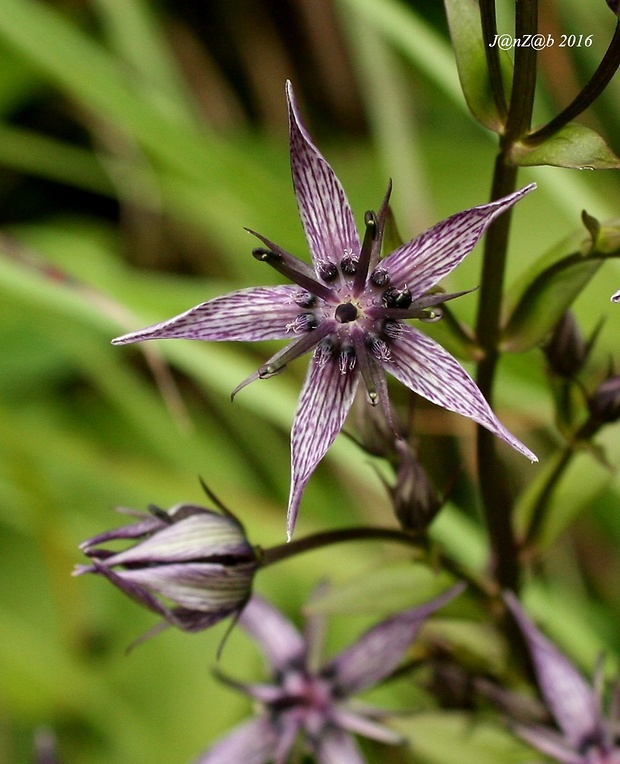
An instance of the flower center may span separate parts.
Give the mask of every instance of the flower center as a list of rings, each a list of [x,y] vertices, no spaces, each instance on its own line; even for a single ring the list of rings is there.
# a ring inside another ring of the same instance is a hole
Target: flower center
[[[339,304],[335,311],[335,317],[337,321],[343,324],[353,322],[358,316],[358,309],[354,304],[350,302]]]

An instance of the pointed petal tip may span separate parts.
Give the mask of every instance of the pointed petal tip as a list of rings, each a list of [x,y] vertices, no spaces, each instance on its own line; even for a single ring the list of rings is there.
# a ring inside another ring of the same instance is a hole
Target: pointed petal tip
[[[129,334],[122,335],[111,340],[111,344],[116,346],[120,345],[129,344],[133,342],[132,335],[133,337],[133,333],[127,333]]]

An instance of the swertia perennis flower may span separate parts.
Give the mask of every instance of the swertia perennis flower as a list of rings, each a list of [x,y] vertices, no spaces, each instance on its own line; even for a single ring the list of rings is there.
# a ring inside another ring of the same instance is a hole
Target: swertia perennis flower
[[[76,566],[75,574],[94,573],[104,576],[133,599],[164,618],[168,623],[186,631],[195,632],[209,627],[230,615],[241,611],[250,597],[253,578],[258,566],[254,549],[246,539],[242,525],[229,513],[224,515],[198,506],[182,504],[165,511],[151,506],[152,515],[122,508],[118,510],[137,518],[137,522],[96,536],[84,542],[80,547],[93,564]],[[117,540],[136,542],[123,551],[115,552],[101,545]]]
[[[401,736],[378,722],[390,713],[352,701],[351,697],[379,683],[395,670],[425,620],[435,611],[463,591],[463,585],[458,584],[427,604],[394,615],[367,631],[358,641],[326,663],[318,665],[319,642],[323,632],[323,616],[313,615],[308,618],[304,638],[281,613],[260,597],[253,596],[239,619],[239,623],[261,647],[273,672],[273,684],[245,684],[222,677],[224,681],[258,701],[262,708],[259,717],[241,725],[198,759],[194,764],[285,764],[293,750],[313,753],[318,764],[363,764],[364,760],[351,733],[358,734],[390,744],[402,743]]]
[[[378,214],[366,212],[363,242],[359,237],[347,198],[336,175],[312,141],[301,120],[291,85],[287,82],[292,175],[297,202],[313,262],[312,268],[261,235],[251,231],[265,246],[254,250],[253,255],[290,279],[296,285],[250,288],[211,300],[169,320],[115,339],[113,344],[125,344],[150,339],[179,338],[215,341],[285,339],[292,341],[238,387],[279,373],[290,361],[309,351],[314,351],[293,424],[291,440],[292,475],[288,507],[288,534],[292,533],[302,495],[309,478],[342,427],[361,378],[365,383],[370,403],[380,402],[388,413],[386,370],[416,393],[449,410],[472,418],[535,462],[537,457],[501,425],[468,373],[441,346],[407,323],[406,319],[435,319],[441,314],[431,308],[457,295],[427,294],[464,259],[493,220],[534,188],[534,183],[502,199],[454,215],[380,260],[383,232],[388,208],[389,190]]]
[[[613,687],[614,696],[608,720],[604,716],[602,702],[603,677],[601,664],[597,670],[593,687],[588,684],[574,665],[563,653],[535,627],[513,594],[505,593],[504,599],[524,635],[530,651],[540,690],[547,707],[555,719],[560,731],[534,725],[514,724],[515,731],[525,740],[538,750],[562,764],[620,764],[620,746],[618,742],[618,703],[620,696],[618,686]]]

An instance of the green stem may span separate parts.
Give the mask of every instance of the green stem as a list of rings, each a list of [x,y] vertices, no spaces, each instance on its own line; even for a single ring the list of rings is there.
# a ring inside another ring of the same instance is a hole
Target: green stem
[[[540,128],[526,137],[524,143],[528,145],[537,145],[553,135],[588,108],[601,94],[614,76],[620,64],[620,21],[618,21],[611,42],[604,56],[595,72],[585,87],[564,110],[546,125]]]
[[[509,111],[507,120],[505,137],[508,144],[517,141],[529,131],[535,93],[537,52],[533,46],[516,46],[514,57],[514,71]],[[536,34],[538,29],[538,0],[516,0],[515,38],[519,40],[530,38]]]
[[[437,551],[426,535],[416,535],[396,529],[369,527],[355,527],[315,533],[303,538],[264,550],[258,549],[258,557],[262,567],[276,563],[305,552],[315,550],[331,544],[352,541],[386,541],[405,544],[432,558],[440,568],[448,571],[458,579],[465,580],[476,591],[485,598],[496,599],[501,595],[497,585],[483,574],[467,569],[454,560]]]
[[[497,452],[496,438],[487,429],[478,426],[477,452],[481,495],[491,543],[495,577],[500,587],[518,591],[520,573],[517,546],[512,527],[513,492],[506,469]],[[493,222],[486,234],[476,330],[479,344],[485,355],[478,365],[477,383],[486,400],[492,405],[494,384],[499,356],[498,346],[501,329],[501,308],[503,295],[511,217],[510,210]],[[532,47],[515,47],[515,63],[513,83],[505,130],[495,164],[491,194],[491,202],[514,191],[517,180],[517,169],[509,160],[510,149],[530,128],[535,89],[536,71],[536,52]],[[538,23],[538,0],[516,0],[515,38],[536,34]]]
[[[368,527],[355,527],[319,532],[300,539],[276,546],[265,550],[261,550],[260,555],[262,566],[270,565],[299,554],[321,548],[331,544],[352,541],[363,541],[374,540],[400,543],[423,550],[425,546],[423,538],[396,529]]]
[[[527,551],[535,547],[542,528],[547,515],[547,511],[551,497],[556,487],[575,453],[574,445],[570,444],[565,447],[560,456],[560,458],[543,489],[540,493],[536,501],[532,514],[530,523],[525,537],[521,545],[522,550]]]
[[[499,116],[504,124],[508,110],[501,71],[498,45],[491,44],[496,40],[497,30],[495,0],[480,0],[480,11],[485,52],[491,90]]]
[[[524,539],[521,544],[521,550],[527,552],[536,546],[547,515],[551,498],[557,486],[578,450],[577,446],[581,442],[588,441],[601,428],[601,421],[591,416],[579,429],[574,435],[572,439],[564,448],[556,465],[539,495],[532,510],[531,519]]]

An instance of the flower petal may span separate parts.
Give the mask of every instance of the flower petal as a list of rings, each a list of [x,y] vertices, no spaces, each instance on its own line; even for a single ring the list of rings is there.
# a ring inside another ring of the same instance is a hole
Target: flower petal
[[[500,423],[475,383],[459,362],[433,340],[409,325],[401,324],[401,332],[393,344],[390,359],[383,362],[384,368],[412,390],[438,405],[467,417],[480,424],[505,441],[533,462],[538,461],[537,457],[522,443],[517,439]]]
[[[400,247],[385,258],[381,265],[389,271],[391,283],[399,285],[406,284],[414,300],[426,292],[454,269],[470,252],[492,221],[537,186],[531,184],[499,200],[458,213],[439,223],[419,236]]]
[[[405,740],[402,735],[380,723],[361,714],[347,707],[340,706],[332,711],[332,716],[336,725],[349,732],[388,744],[395,745],[403,744]]]
[[[554,759],[562,764],[584,764],[584,757],[578,752],[572,749],[563,737],[553,730],[541,726],[533,725],[516,724],[511,726],[515,733],[525,741],[540,752]]]
[[[258,718],[240,725],[229,734],[217,742],[205,753],[195,760],[194,764],[265,764],[273,760],[276,751],[279,735],[273,724],[266,718]]]
[[[204,511],[199,514],[190,515],[179,521],[165,527],[134,546],[105,559],[108,565],[128,565],[179,562],[197,560],[206,560],[214,557],[231,556],[247,559],[253,558],[253,549],[245,538],[237,522],[225,516],[209,511]]]
[[[118,345],[153,339],[186,339],[220,341],[252,341],[287,338],[291,335],[287,327],[301,311],[293,300],[300,290],[296,285],[278,285],[270,287],[254,287],[236,291],[201,304],[171,319],[116,338],[111,343]]]
[[[316,354],[312,359],[300,397],[291,435],[291,485],[288,504],[287,529],[289,540],[292,535],[301,498],[306,485],[312,473],[329,448],[343,425],[354,398],[359,380],[358,368],[349,369],[342,373],[337,355],[319,363]]]
[[[116,576],[126,584],[144,588],[161,595],[185,608],[202,612],[215,612],[230,613],[239,608],[249,595],[256,567],[255,563],[238,564],[233,566],[214,563],[174,563],[163,565],[118,571]]]
[[[277,672],[284,670],[292,665],[301,665],[305,661],[306,647],[305,641],[297,629],[283,614],[264,599],[257,595],[253,595],[239,618],[238,623],[260,646],[272,669]]]
[[[397,614],[380,623],[363,634],[359,640],[335,657],[324,669],[328,675],[332,675],[335,688],[343,695],[352,695],[374,685],[394,671],[425,620],[434,612],[462,592],[465,585],[457,584],[438,597],[423,605]]]
[[[291,83],[287,81],[286,89],[289,115],[290,148],[293,182],[299,210],[309,247],[315,267],[327,261],[339,263],[345,253],[358,257],[360,249],[360,240],[346,194],[332,169],[313,142],[301,119]]]
[[[353,737],[341,730],[335,729],[323,733],[316,744],[316,757],[318,764],[365,764],[365,759],[363,758],[358,746]]]
[[[530,650],[539,686],[547,705],[567,739],[574,748],[579,749],[587,741],[591,742],[601,738],[602,732],[602,722],[597,698],[593,689],[584,679],[572,662],[549,640],[535,627],[514,595],[508,591],[503,597],[523,633]]]

